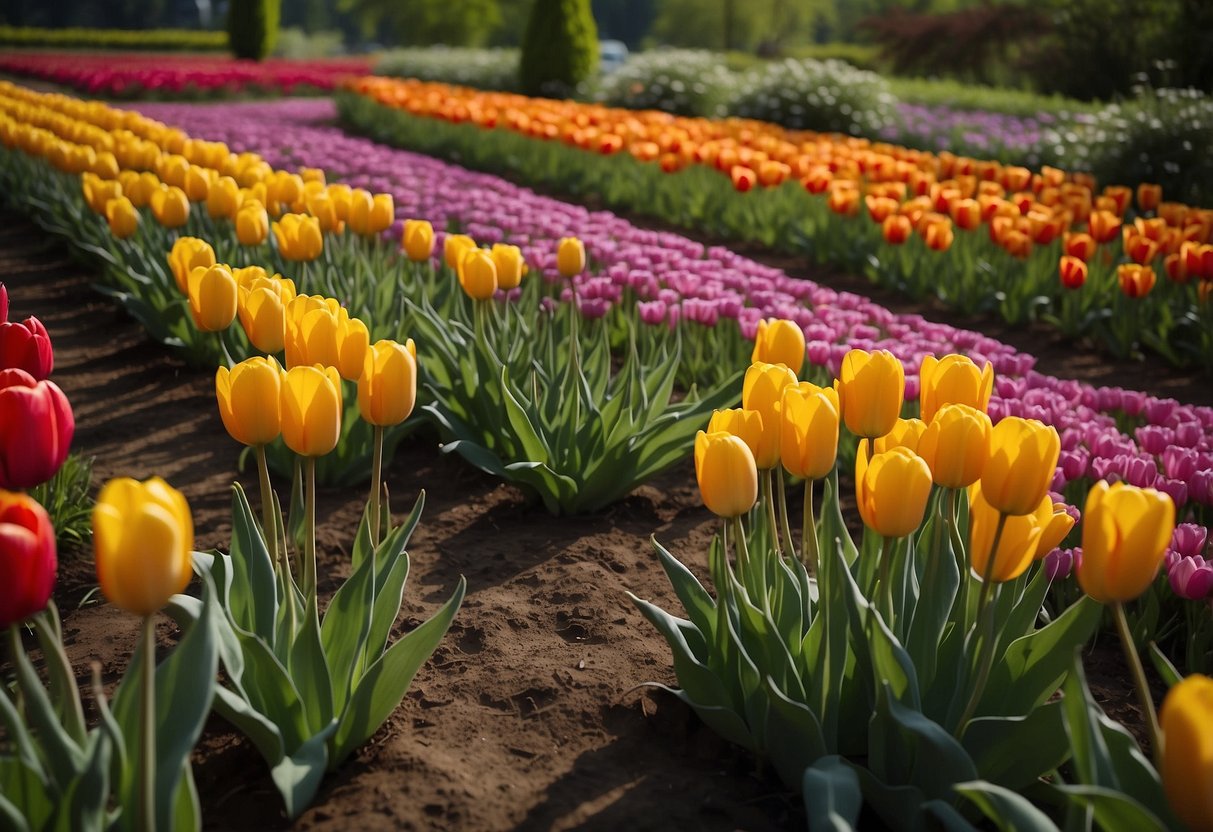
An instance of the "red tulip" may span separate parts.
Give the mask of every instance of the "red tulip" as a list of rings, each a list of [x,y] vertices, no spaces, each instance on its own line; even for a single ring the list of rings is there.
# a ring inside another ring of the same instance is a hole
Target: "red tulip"
[[[31,316],[21,323],[7,322],[0,322],[0,369],[14,368],[23,370],[31,375],[37,380],[45,379],[52,372],[54,363],[52,345],[46,329],[38,319]]]
[[[57,570],[55,531],[44,508],[27,495],[0,490],[0,629],[19,622],[45,608],[50,597]]]
[[[47,380],[38,381],[25,370],[15,369],[0,370],[0,489],[20,489],[33,487],[50,479],[66,459],[74,432],[74,418],[68,401],[58,386]]]

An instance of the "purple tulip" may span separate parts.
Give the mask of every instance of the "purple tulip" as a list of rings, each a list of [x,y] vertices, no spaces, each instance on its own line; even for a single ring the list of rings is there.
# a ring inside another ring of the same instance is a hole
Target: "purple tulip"
[[[1208,597],[1213,590],[1213,564],[1207,563],[1202,556],[1180,557],[1168,571],[1168,580],[1173,591],[1176,595],[1187,600],[1200,601]]]

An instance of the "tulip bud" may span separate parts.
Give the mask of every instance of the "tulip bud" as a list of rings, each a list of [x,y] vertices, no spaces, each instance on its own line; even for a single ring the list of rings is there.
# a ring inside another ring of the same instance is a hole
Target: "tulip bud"
[[[158,477],[142,482],[121,477],[110,481],[100,491],[93,513],[94,546],[98,581],[103,594],[119,608],[140,616],[148,616],[162,608],[173,595],[182,592],[190,580],[194,534],[189,507],[183,495]]]
[[[208,197],[213,173],[210,169],[194,165],[187,169],[182,187],[187,197],[190,202],[204,202]]]
[[[1141,489],[1119,482],[1111,485],[1101,480],[1089,492],[1083,515],[1083,558],[1077,569],[1079,584],[1086,593],[1099,603],[1124,602],[1136,599],[1150,586],[1157,574],[1175,527],[1175,507],[1170,497],[1153,489]]]
[[[269,220],[267,211],[261,203],[255,200],[249,199],[242,202],[235,218],[236,236],[241,245],[248,246],[260,245],[267,239],[269,231]]]
[[[255,348],[268,354],[279,352],[284,349],[286,324],[285,317],[286,304],[294,297],[293,287],[288,288],[289,281],[261,277],[253,280],[248,288],[242,285],[239,289],[238,315],[246,335]]]
[[[948,488],[966,488],[978,480],[989,455],[989,446],[992,427],[989,417],[985,412],[963,404],[950,404],[940,407],[917,443],[917,453],[928,463],[935,484]]]
[[[338,351],[336,367],[343,378],[350,381],[357,381],[363,372],[365,359],[369,346],[369,331],[365,323],[357,318],[344,317],[340,320],[337,332],[337,345]]]
[[[762,425],[761,440],[754,458],[758,468],[764,470],[775,468],[780,464],[780,445],[781,422],[779,407],[783,397],[783,392],[787,387],[797,384],[797,377],[786,365],[755,362],[747,371],[743,382],[742,405],[745,410],[757,411],[761,415]]]
[[[0,629],[5,629],[44,609],[49,601],[57,573],[57,563],[55,531],[48,515],[41,505],[25,494],[0,490]]]
[[[201,331],[216,332],[229,328],[236,315],[238,302],[238,289],[236,281],[228,267],[220,263],[209,268],[197,267],[191,272],[188,285],[190,310],[195,324]]]
[[[913,533],[922,523],[932,486],[930,470],[924,461],[906,447],[899,447],[870,457],[866,445],[861,443],[857,458],[856,473],[856,493],[860,514],[865,525],[884,537],[903,537]]]
[[[67,399],[57,385],[47,380],[37,380],[23,369],[0,370],[0,452],[0,488],[9,490],[31,488],[51,479],[67,457],[74,432],[74,417]]]
[[[1073,290],[1080,288],[1085,284],[1088,276],[1088,268],[1087,263],[1077,257],[1070,255],[1063,255],[1059,262],[1059,276],[1062,284],[1065,288]]]
[[[1096,248],[1096,243],[1093,237],[1087,233],[1077,232],[1066,232],[1063,237],[1063,249],[1064,255],[1076,258],[1086,263],[1094,253]]]
[[[287,327],[285,347],[287,367],[318,365],[324,367],[337,367],[340,354],[340,330],[342,319],[335,303],[329,304],[323,299],[302,296],[291,303],[287,310]],[[322,301],[319,305],[314,304],[316,299]]]
[[[1162,192],[1162,186],[1157,184],[1140,183],[1137,188],[1136,198],[1137,206],[1140,211],[1147,212],[1156,210],[1161,202]]]
[[[212,219],[226,218],[230,219],[235,217],[239,204],[239,185],[231,176],[220,176],[212,183],[207,193],[206,202],[208,214]]]
[[[390,426],[399,424],[407,419],[416,404],[417,370],[415,355],[415,347],[410,339],[405,346],[390,340],[380,340],[366,351],[362,373],[358,380],[358,406],[362,417],[367,423],[378,426]]]
[[[493,244],[491,254],[496,268],[498,288],[504,291],[509,291],[519,286],[525,270],[525,264],[521,250],[516,246],[504,244]]]
[[[911,219],[907,216],[894,214],[885,219],[882,224],[882,234],[886,242],[892,245],[901,245],[907,241],[913,226]]]
[[[1059,547],[1076,523],[1075,517],[1070,514],[1067,505],[1062,502],[1053,502],[1047,497],[1051,510],[1046,518],[1042,510],[1038,510],[1038,516],[1047,522],[1042,527],[1040,539],[1033,558],[1038,560],[1043,558],[1055,549]]]
[[[282,378],[282,436],[287,447],[301,456],[316,457],[325,455],[335,448],[340,438],[342,409],[341,379],[335,367],[295,366]]]
[[[1156,282],[1156,274],[1150,266],[1143,266],[1136,263],[1121,264],[1116,271],[1121,290],[1125,296],[1135,299],[1143,297],[1153,289]]]
[[[305,202],[307,213],[316,218],[318,222],[322,232],[341,233],[344,229],[344,223],[338,216],[336,202],[324,191],[306,195]]]
[[[423,262],[429,260],[433,254],[434,242],[434,231],[432,225],[426,220],[410,220],[404,221],[402,243],[407,256],[412,262]]]
[[[53,372],[54,358],[52,344],[48,333],[43,324],[35,317],[31,316],[21,323],[5,321],[0,324],[0,370],[14,368],[23,370],[28,373],[36,380],[46,379]]]
[[[899,418],[894,424],[893,428],[885,435],[876,439],[873,444],[873,453],[883,453],[895,447],[905,447],[917,454],[919,442],[927,427],[926,423],[917,418],[905,419]]]
[[[803,365],[806,347],[804,333],[799,325],[790,320],[771,319],[759,321],[755,343],[751,361],[786,365],[794,374],[799,375]]]
[[[350,230],[359,235],[366,236],[372,234],[370,217],[373,209],[373,196],[367,191],[359,188],[352,191],[349,204],[348,219]]]
[[[757,410],[731,409],[715,410],[710,418],[706,433],[711,434],[722,432],[731,434],[741,439],[749,448],[756,459],[762,446],[763,426],[762,416]]]
[[[280,252],[284,259],[292,261],[311,261],[319,257],[323,249],[323,238],[318,219],[314,217],[294,213],[285,215],[271,225]]]
[[[254,357],[241,362],[231,369],[220,365],[216,374],[216,393],[221,419],[228,432],[236,441],[248,446],[262,446],[276,439],[281,431],[281,379],[284,372],[274,358]]]
[[[474,247],[464,253],[457,272],[460,285],[468,296],[475,300],[483,300],[491,298],[497,289],[497,277],[496,266],[492,257],[488,251]]]
[[[140,215],[130,200],[126,196],[121,196],[108,201],[105,207],[105,214],[111,234],[117,239],[126,239],[130,237],[137,231],[140,220]]]
[[[1106,210],[1097,210],[1092,212],[1088,220],[1088,231],[1095,241],[1100,244],[1109,242],[1119,234],[1122,223],[1121,218],[1116,214]]]
[[[1060,438],[1055,429],[1038,421],[1006,416],[992,428],[990,442],[990,455],[983,469],[980,482],[985,499],[998,510],[1009,515],[1025,515],[1035,511],[1047,493],[1055,471],[1060,452]]]
[[[1172,687],[1165,697],[1160,713],[1160,723],[1164,738],[1161,760],[1160,773],[1167,799],[1176,816],[1191,830],[1213,830],[1213,771],[1213,733],[1209,729],[1213,716],[1213,679],[1200,674],[1192,674]]]
[[[206,241],[192,237],[180,237],[174,243],[168,257],[168,262],[178,286],[182,294],[188,294],[188,279],[193,270],[198,267],[208,268],[216,264],[216,258],[213,248]]]
[[[458,271],[461,262],[465,253],[476,248],[476,243],[470,236],[461,234],[446,235],[444,242],[444,260],[447,266],[454,271]]]
[[[940,408],[947,404],[965,404],[983,412],[987,410],[993,387],[994,378],[992,365],[987,361],[981,369],[967,356],[951,354],[940,360],[931,355],[924,356],[920,368],[920,402],[921,418],[929,423]]]
[[[840,418],[840,411],[837,391],[832,388],[820,388],[807,381],[784,387],[780,410],[781,425],[780,456],[784,467],[791,475],[811,480],[824,478],[832,471],[836,463]]]
[[[738,517],[751,509],[757,500],[758,487],[757,474],[752,453],[743,440],[729,433],[706,433],[700,430],[696,436],[694,453],[697,481],[705,506],[716,515],[726,518]]]
[[[151,195],[151,204],[153,215],[159,224],[166,228],[177,228],[185,225],[189,217],[190,205],[185,193],[180,188],[173,186],[167,186],[157,190]]]
[[[368,218],[368,227],[371,234],[378,234],[388,229],[393,223],[395,219],[393,196],[387,192],[373,195],[372,205]]]
[[[905,386],[904,368],[899,360],[885,349],[870,353],[853,348],[844,356],[837,386],[844,421],[848,429],[857,436],[874,439],[889,433],[899,417]]]
[[[557,254],[557,267],[559,272],[563,277],[570,278],[582,273],[586,266],[586,252],[583,242],[577,237],[564,237],[559,240]]]
[[[1033,561],[1043,531],[1052,516],[1052,502],[1046,497],[1028,514],[1006,517],[1000,536],[997,531],[1001,515],[1000,510],[986,501],[980,481],[968,488],[970,511],[970,561],[974,572],[984,580],[1003,582],[1015,579],[1024,572]],[[998,540],[997,552],[992,552],[996,536]]]

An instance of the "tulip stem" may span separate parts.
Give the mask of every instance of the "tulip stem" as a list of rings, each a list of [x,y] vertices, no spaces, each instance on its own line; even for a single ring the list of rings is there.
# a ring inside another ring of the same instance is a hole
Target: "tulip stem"
[[[289,563],[284,552],[279,552],[277,528],[278,524],[274,516],[274,505],[272,488],[264,445],[256,446],[263,515],[263,530],[271,559],[282,571],[284,579],[290,575]]]
[[[384,439],[384,427],[380,425],[374,425],[374,444],[372,462],[372,468],[370,502],[370,538],[373,549],[378,547],[380,530],[380,509],[381,503],[380,496],[382,477],[382,462]]]
[[[777,484],[781,530],[788,557],[796,557],[796,552],[790,526],[785,480],[782,469],[773,469],[773,475]]]
[[[737,570],[738,576],[740,580],[748,568],[749,554],[744,529],[741,522],[740,515],[732,518],[736,548]]]
[[[996,606],[989,600],[994,584],[993,580],[995,560],[1008,517],[1007,513],[1001,512],[983,574],[982,585],[978,599],[978,618],[981,629],[978,634],[978,675],[968,702],[956,727],[956,735],[958,739],[962,737],[969,721],[978,706],[988,680],[993,664],[996,640],[994,631]]]
[[[140,754],[138,762],[138,804],[137,827],[140,832],[155,832],[156,827],[155,804],[156,749],[155,738],[155,631],[154,614],[143,617],[141,636],[143,652],[143,663],[141,669]]]
[[[1156,712],[1140,657],[1132,637],[1122,603],[1114,600],[1111,605],[1113,616],[1129,667],[1132,673],[1141,708],[1146,721],[1151,750],[1156,766],[1161,766],[1163,746],[1163,740]]]
[[[882,546],[880,560],[880,569],[878,581],[878,588],[886,609],[886,617],[889,628],[893,630],[895,617],[894,602],[894,596],[892,587],[891,566],[896,539],[888,536],[882,536]]]
[[[304,582],[308,599],[314,599],[317,593],[316,514],[315,458],[310,456],[306,458],[305,469],[305,560],[304,567],[305,571]]]
[[[779,528],[777,519],[773,485],[774,481],[774,469],[767,469],[763,472],[762,489],[762,495],[765,506],[769,531],[770,543],[777,556],[782,556],[782,549],[779,536]]]
[[[805,479],[805,485],[802,530],[802,558],[811,575],[816,575],[818,567],[819,555],[819,550],[814,512],[813,497],[814,479]]]

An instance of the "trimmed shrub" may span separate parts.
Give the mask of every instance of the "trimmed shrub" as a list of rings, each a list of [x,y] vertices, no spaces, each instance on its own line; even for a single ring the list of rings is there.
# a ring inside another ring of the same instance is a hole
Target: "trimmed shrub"
[[[133,30],[74,27],[59,29],[27,27],[0,26],[0,45],[28,48],[82,48],[92,50],[165,50],[222,51],[228,48],[228,37],[225,31],[179,29],[157,29]]]
[[[770,63],[765,68],[751,72],[742,82],[740,91],[729,108],[732,115],[777,123],[789,128],[871,136],[896,120],[896,99],[881,76],[836,60],[819,61],[787,59]]]
[[[235,57],[260,61],[272,52],[277,39],[280,10],[280,0],[230,0],[228,19],[228,29],[230,46]]]
[[[523,42],[520,64],[520,83],[523,91],[534,95],[568,96],[582,81],[586,80],[596,71],[598,60],[597,30],[588,0],[534,0]]]
[[[396,49],[383,54],[375,65],[375,74],[416,79],[424,81],[449,83],[483,90],[515,92],[519,91],[519,49],[450,48],[442,47],[417,47]]]
[[[610,106],[634,109],[654,109],[684,116],[718,117],[726,114],[727,105],[736,90],[737,78],[727,67],[725,58],[718,53],[693,50],[656,50],[630,57],[622,67],[601,80],[594,95],[595,99]]]

